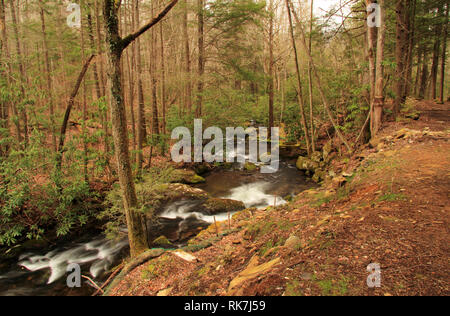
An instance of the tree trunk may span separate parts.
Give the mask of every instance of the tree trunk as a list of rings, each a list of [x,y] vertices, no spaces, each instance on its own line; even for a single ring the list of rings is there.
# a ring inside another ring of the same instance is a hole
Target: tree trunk
[[[435,39],[433,49],[431,72],[430,77],[431,75],[431,97],[433,100],[436,99],[437,95],[437,83],[438,69],[439,61],[440,49],[440,45],[442,29],[442,24],[438,23],[435,27]],[[438,8],[438,15],[439,17],[442,13],[442,8]]]
[[[136,41],[136,55],[137,77],[138,101],[137,128],[137,147],[138,151],[137,156],[137,162],[138,172],[140,172],[142,168],[143,162],[143,155],[144,143],[147,137],[146,132],[146,125],[144,103],[144,98],[142,78],[142,65],[140,43],[139,37]],[[140,25],[139,6],[139,0],[134,0],[135,30],[138,30]]]
[[[372,137],[376,135],[381,126],[383,109],[384,105],[384,96],[383,92],[384,82],[384,68],[383,64],[384,58],[384,49],[386,29],[385,20],[385,13],[384,0],[379,0],[380,10],[380,17],[381,25],[378,31],[377,44],[376,69],[376,81],[373,104],[372,108],[373,110],[371,124],[371,133]]]
[[[40,11],[41,27],[43,41],[44,51],[44,60],[46,79],[47,83],[48,99],[50,115],[50,119],[52,140],[53,147],[56,152],[56,148],[57,150],[56,143],[55,126],[54,117],[54,106],[53,93],[50,64],[49,57],[48,44],[47,40],[45,19],[44,10],[44,4],[42,0],[40,0],[39,3],[40,7]]]
[[[308,61],[308,82],[309,86],[310,118],[311,140],[311,147],[313,152],[315,152],[316,151],[315,146],[315,129],[314,124],[313,101],[313,90],[312,73],[312,69],[310,61]],[[312,55],[312,35],[314,4],[314,0],[311,0],[310,16],[309,39],[309,50]]]
[[[0,89],[9,90],[6,69],[6,65],[9,65],[8,51],[7,46],[6,26],[5,9],[4,4],[4,0],[1,0],[0,3],[0,64]],[[2,100],[0,104],[0,128],[3,129],[1,136],[8,136],[4,134],[9,134],[9,105],[6,100]],[[9,149],[9,144],[5,144],[0,147],[0,155],[5,157],[8,153]]]
[[[394,116],[397,116],[400,111],[401,106],[404,102],[405,98],[406,66],[407,51],[408,37],[409,32],[408,27],[408,21],[409,13],[408,15],[410,0],[397,0],[396,11],[396,42],[395,55],[397,67],[396,70],[396,80],[395,89],[396,97],[394,101]]]
[[[413,55],[415,43],[415,20],[416,14],[417,0],[411,0],[413,1],[413,5],[411,11],[409,25],[410,30],[408,39],[408,43],[407,66],[406,74],[405,91],[405,95],[409,95],[411,91],[412,81],[411,83],[412,77]]]
[[[447,42],[448,30],[449,10],[449,5],[447,2],[446,9],[446,16],[442,41],[443,45],[442,51],[441,62],[441,71],[440,92],[440,99],[439,101],[442,105],[444,102],[444,88],[445,74],[446,58]]]
[[[191,65],[190,50],[188,30],[188,11],[187,7],[188,5],[188,0],[184,0],[184,4],[185,6],[183,10],[183,33],[184,43],[185,65],[185,69],[186,75],[185,82],[185,107],[189,113],[192,111],[192,94],[191,71]]]
[[[274,21],[273,17],[275,13],[273,5],[273,0],[270,0],[269,9],[269,56],[268,75],[269,79],[268,86],[269,101],[268,118],[268,139],[271,140],[271,129],[274,125],[273,109],[274,105],[274,61],[273,48],[274,26]]]
[[[138,204],[131,167],[131,164],[128,145],[128,135],[125,111],[125,106],[123,100],[122,83],[120,61],[123,50],[136,40],[140,36],[163,19],[172,8],[177,4],[178,0],[173,0],[153,19],[138,30],[122,39],[119,34],[118,6],[115,0],[104,0],[103,13],[106,35],[107,50],[108,88],[110,92],[110,107],[116,159],[118,167],[119,182],[121,187],[123,198],[124,208],[127,224],[131,256],[135,257],[145,250],[149,244],[147,238],[147,230],[145,220],[138,210]]]
[[[19,68],[20,78],[19,83],[21,94],[22,101],[26,98],[25,90],[25,86],[24,88],[26,78],[25,73],[25,69],[24,67],[22,53],[18,28],[18,24],[16,14],[14,0],[10,0],[10,8],[13,25],[13,29],[15,37],[16,43],[17,61]],[[23,128],[24,134],[24,139],[25,143],[24,144],[26,148],[29,142],[28,137],[28,119],[27,115],[26,106],[23,104],[23,108],[19,110],[21,116],[23,121],[24,129]]]
[[[128,145],[128,137],[124,103],[122,94],[121,79],[120,60],[123,49],[122,41],[119,35],[117,8],[114,0],[104,0],[103,15],[106,29],[107,53],[107,59],[108,89],[111,93],[110,107],[113,131],[113,135],[119,180],[123,196],[124,207],[127,223],[131,256],[135,257],[145,250],[148,246],[146,232],[143,225],[144,220],[137,210],[138,204],[131,167]]]
[[[160,48],[161,58],[161,98],[162,120],[162,130],[161,132],[164,136],[166,133],[166,101],[165,72],[165,61],[164,48],[163,25],[164,24],[160,23],[160,38],[161,44]]]
[[[295,63],[296,67],[297,83],[297,92],[303,129],[305,136],[306,143],[308,156],[311,156],[311,151],[310,138],[308,128],[306,121],[306,117],[304,109],[304,103],[301,82],[300,70],[299,66],[298,55],[296,46],[292,20],[291,12],[288,0],[285,1],[288,14],[289,23],[291,40],[294,52]],[[309,64],[311,67],[311,62]]]
[[[62,162],[62,158],[64,151],[64,145],[67,128],[68,122],[74,103],[75,98],[77,95],[82,82],[90,64],[94,57],[94,55],[91,55],[84,64],[81,70],[72,92],[69,98],[65,112],[64,118],[61,127],[59,140],[57,153],[56,160],[56,166],[58,171],[61,171]]]
[[[419,91],[419,99],[424,99],[425,97],[426,90],[428,77],[428,52],[425,50],[423,58],[423,64],[421,73],[421,77]]]
[[[326,97],[323,89],[321,83],[316,67],[311,54],[309,50],[307,45],[304,31],[299,19],[292,7],[292,5],[289,0],[286,0],[290,6],[291,10],[290,10],[294,16],[297,25],[300,32],[300,37],[303,47],[306,52],[312,67],[313,74],[316,81],[316,85],[321,97],[324,107],[329,119],[333,126],[339,138],[345,146],[350,153],[352,150],[344,136],[342,134],[338,125],[333,117],[332,113],[329,106],[329,103]]]
[[[205,61],[204,60],[205,56],[204,37],[204,0],[197,0],[198,20],[198,68],[197,91],[197,95],[196,116],[197,118],[201,117],[202,113],[203,102],[204,74]]]
[[[370,104],[373,104],[374,95],[375,91],[376,73],[376,69],[375,58],[376,52],[377,32],[377,28],[368,26],[367,31],[367,44],[368,50],[369,70],[369,74],[370,96]],[[373,0],[366,0],[366,6],[368,7],[370,4],[376,2]],[[372,107],[370,111],[373,111]]]
[[[414,86],[414,96],[418,97],[417,96],[419,89],[420,77],[421,71],[420,73],[422,61],[423,55],[423,51],[422,46],[420,46],[418,47],[417,58],[417,65],[415,81]]]

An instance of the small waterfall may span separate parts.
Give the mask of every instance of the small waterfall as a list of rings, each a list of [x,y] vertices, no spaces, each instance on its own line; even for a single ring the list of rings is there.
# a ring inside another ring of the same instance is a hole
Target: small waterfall
[[[287,202],[280,197],[272,195],[265,193],[269,190],[270,182],[259,181],[254,183],[244,184],[238,187],[231,189],[231,194],[225,198],[241,201],[244,203],[247,208],[251,207],[264,208],[268,206],[273,206],[276,202],[276,205],[281,205]]]
[[[32,272],[45,269],[50,269],[51,273],[47,283],[50,284],[63,277],[66,273],[67,266],[72,263],[83,264],[92,263],[90,267],[90,275],[95,278],[108,269],[113,262],[115,257],[124,247],[128,245],[128,241],[125,239],[118,242],[101,238],[78,246],[77,247],[62,251],[55,250],[43,255],[37,255],[27,254],[20,257],[19,265]]]

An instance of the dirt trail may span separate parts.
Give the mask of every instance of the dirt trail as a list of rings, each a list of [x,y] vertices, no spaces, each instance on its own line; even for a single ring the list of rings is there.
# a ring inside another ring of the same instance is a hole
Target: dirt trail
[[[366,147],[345,163],[345,170],[352,170],[345,185],[333,191],[329,185],[316,190],[309,190],[299,194],[293,202],[285,206],[258,211],[243,211],[234,217],[230,228],[227,223],[219,223],[219,232],[225,235],[209,247],[201,249],[202,243],[217,239],[215,225],[204,231],[190,243],[202,250],[192,253],[197,259],[190,263],[169,252],[135,269],[112,291],[113,295],[234,295],[449,295],[450,264],[449,260],[450,248],[449,222],[450,202],[450,103],[440,105],[430,102],[419,102],[416,109],[422,113],[419,120],[404,120],[387,124],[372,148]],[[381,287],[369,288],[367,284],[367,265],[377,262],[381,268]],[[239,286],[230,287],[230,283]]]

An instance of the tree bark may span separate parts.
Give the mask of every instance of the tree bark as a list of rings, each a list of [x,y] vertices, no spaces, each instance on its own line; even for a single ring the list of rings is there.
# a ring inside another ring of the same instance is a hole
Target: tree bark
[[[176,4],[179,0],[173,0],[162,10],[160,14],[134,33],[122,39],[119,34],[118,6],[115,0],[104,0],[103,13],[106,35],[107,48],[108,88],[111,94],[110,105],[115,151],[118,168],[119,182],[121,187],[128,230],[131,257],[135,257],[144,251],[148,247],[147,232],[144,218],[137,209],[138,204],[131,167],[128,144],[128,137],[124,103],[123,98],[121,76],[120,61],[123,50],[135,40],[160,21]]]
[[[61,171],[62,162],[62,158],[64,151],[64,145],[67,128],[68,122],[72,108],[73,108],[75,98],[77,95],[82,82],[85,75],[91,62],[96,55],[91,55],[84,64],[80,73],[78,77],[72,92],[69,98],[65,112],[64,118],[61,126],[57,152],[56,161],[56,166],[58,171]]]
[[[310,61],[308,61],[308,80],[309,88],[310,116],[311,142],[311,146],[312,152],[316,152],[315,145],[315,129],[314,124],[313,101],[313,90],[312,73],[312,69]],[[314,4],[314,0],[311,0],[310,16],[309,35],[309,50],[312,55],[312,40],[313,22]]]
[[[292,5],[289,0],[286,0],[289,4],[292,13],[296,21],[296,23],[300,32],[300,37],[303,47],[306,52],[312,67],[313,74],[316,81],[316,85],[321,97],[324,107],[329,119],[333,126],[339,138],[345,146],[350,153],[352,150],[344,136],[342,134],[338,125],[332,115],[329,105],[329,103],[325,95],[324,91],[322,87],[320,78],[316,69],[314,61],[310,52],[307,45],[304,31],[299,19],[297,15],[293,9]]]
[[[432,63],[430,77],[431,75],[430,91],[431,89],[431,97],[433,100],[436,99],[437,95],[437,81],[439,61],[440,50],[441,38],[442,29],[442,25],[443,24],[439,23],[435,26],[435,39],[433,49]],[[437,14],[439,17],[442,13],[443,8],[439,8]]]
[[[291,12],[288,0],[285,1],[288,14],[289,23],[291,40],[294,52],[295,63],[296,67],[297,83],[297,93],[300,111],[303,129],[305,136],[306,143],[308,156],[311,156],[311,151],[310,138],[308,128],[306,121],[306,117],[304,109],[304,102],[301,83],[301,78],[297,50],[296,46],[292,20]],[[311,62],[309,62],[310,68],[311,66]]]
[[[376,135],[381,126],[382,120],[382,116],[384,104],[384,96],[383,92],[384,82],[384,68],[383,64],[384,58],[384,49],[386,29],[385,20],[385,13],[384,0],[379,0],[380,10],[380,17],[381,25],[378,31],[377,44],[376,69],[376,82],[372,109],[371,132],[372,138]]]
[[[444,102],[444,92],[445,72],[446,60],[447,42],[448,30],[449,10],[449,5],[447,2],[446,7],[446,12],[445,16],[446,16],[442,41],[443,45],[442,51],[441,62],[441,71],[440,92],[440,97],[439,101],[442,105]]]
[[[198,68],[197,91],[196,117],[198,118],[201,117],[202,113],[203,102],[204,74],[205,61],[204,58],[205,53],[204,40],[204,0],[197,0],[198,20],[197,43],[198,41]]]
[[[269,7],[269,55],[268,75],[269,79],[268,86],[269,101],[268,116],[268,139],[271,140],[271,129],[274,125],[274,113],[273,115],[274,107],[274,57],[273,48],[274,26],[274,19],[273,17],[275,13],[273,5],[273,0],[270,0]]]
[[[397,0],[396,11],[396,46],[395,51],[396,65],[396,79],[395,90],[396,96],[394,102],[394,116],[397,116],[400,111],[400,106],[404,103],[405,99],[406,68],[407,49],[409,29],[408,31],[408,16],[410,0]]]
[[[57,150],[56,141],[55,129],[54,112],[54,103],[52,83],[49,57],[48,44],[46,32],[46,28],[44,10],[44,4],[42,0],[39,1],[40,9],[41,29],[42,33],[42,37],[44,49],[44,60],[46,79],[47,83],[48,99],[50,115],[51,133],[53,147],[56,152],[56,148]]]
[[[192,93],[191,72],[191,68],[190,47],[189,43],[188,24],[188,10],[187,8],[188,4],[188,0],[184,0],[184,4],[185,6],[183,10],[183,31],[184,45],[185,67],[186,76],[185,83],[185,107],[189,113],[192,111]]]
[[[25,93],[25,86],[24,88],[26,78],[25,77],[25,69],[24,67],[22,53],[18,28],[18,23],[15,8],[14,0],[10,0],[10,6],[11,16],[13,24],[13,29],[15,37],[16,45],[17,61],[19,68],[20,78],[19,83],[21,94],[22,101],[25,101],[26,94]],[[26,105],[23,105],[23,108],[19,110],[21,116],[23,121],[24,143],[25,147],[27,147],[29,142],[28,131],[28,120],[26,108]]]

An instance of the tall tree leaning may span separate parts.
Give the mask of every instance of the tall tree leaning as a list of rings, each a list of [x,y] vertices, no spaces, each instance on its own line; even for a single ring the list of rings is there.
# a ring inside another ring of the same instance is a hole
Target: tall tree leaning
[[[128,136],[121,80],[120,60],[124,49],[140,36],[163,19],[172,8],[177,4],[178,0],[173,0],[154,18],[134,33],[122,38],[119,36],[119,24],[118,13],[120,6],[120,1],[110,0],[104,0],[103,5],[103,14],[106,34],[107,50],[107,59],[108,89],[110,92],[110,108],[113,134],[120,186],[122,191],[124,207],[126,217],[131,256],[135,257],[148,248],[147,233],[144,220],[140,213],[137,211],[138,203],[131,168],[131,164],[128,145]]]
[[[371,108],[372,109],[371,116],[372,114],[371,123],[371,133],[372,137],[376,135],[381,126],[382,119],[382,115],[384,104],[384,96],[383,92],[384,82],[384,65],[383,67],[384,56],[385,36],[386,32],[385,17],[385,13],[384,0],[379,0],[380,10],[380,28],[377,35],[377,42],[376,65],[376,78],[374,95]]]

